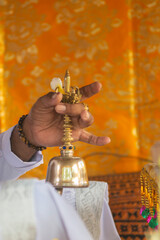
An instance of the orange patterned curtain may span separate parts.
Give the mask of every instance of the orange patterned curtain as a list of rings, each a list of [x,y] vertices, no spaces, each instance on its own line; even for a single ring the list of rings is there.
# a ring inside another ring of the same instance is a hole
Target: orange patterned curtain
[[[108,146],[96,147],[81,143],[76,144],[78,149],[76,154],[86,159],[89,175],[103,175],[109,173],[139,171],[146,162],[146,159],[150,159],[150,148],[160,137],[160,96],[159,92],[160,86],[160,0],[154,0],[91,0],[44,0],[0,0],[1,11],[0,34],[0,81],[1,91],[0,95],[1,109],[1,130],[3,131],[16,124],[20,116],[27,113],[36,99],[51,90],[49,84],[51,79],[56,76],[63,78],[66,69],[70,70],[72,84],[80,86],[99,80],[103,85],[102,91],[96,96],[87,101],[95,118],[95,122],[89,130],[98,135],[109,135],[112,141]],[[49,159],[58,154],[58,149],[52,148],[44,152],[45,165],[31,171],[27,176],[36,176],[42,178],[46,175],[46,170]]]

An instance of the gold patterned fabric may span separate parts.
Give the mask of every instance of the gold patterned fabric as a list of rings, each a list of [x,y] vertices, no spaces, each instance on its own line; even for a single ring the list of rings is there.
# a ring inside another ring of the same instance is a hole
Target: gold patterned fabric
[[[63,77],[66,69],[70,70],[73,85],[81,86],[98,80],[104,85],[101,93],[87,101],[91,111],[95,118],[95,123],[89,130],[98,135],[109,135],[112,141],[109,145],[101,147],[92,146],[82,143],[78,143],[77,154],[85,158],[90,176],[97,175],[104,175],[108,173],[139,171],[150,157],[150,148],[160,137],[160,96],[159,92],[160,86],[159,74],[160,68],[160,1],[156,0],[111,0],[60,0],[0,0],[1,9],[0,36],[0,81],[1,91],[0,95],[1,107],[1,131],[5,130],[17,122],[20,116],[27,113],[34,102],[40,96],[50,91],[49,81],[54,77]],[[45,153],[45,164],[37,169],[30,172],[28,176],[44,177],[49,159],[59,153],[56,149],[48,149]]]

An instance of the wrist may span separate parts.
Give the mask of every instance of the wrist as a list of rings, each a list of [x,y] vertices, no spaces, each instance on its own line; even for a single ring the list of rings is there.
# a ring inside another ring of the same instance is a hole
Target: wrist
[[[32,126],[33,124],[28,115],[27,114],[23,121],[22,126],[23,132],[27,140],[33,144],[33,145],[38,146],[39,144],[37,143],[35,137],[34,139],[34,134],[32,130]]]
[[[31,123],[27,125],[27,116],[29,115],[24,115],[19,119],[18,126],[18,130],[20,139],[29,147],[37,151],[41,151],[47,148],[43,146],[39,146],[37,143],[36,146],[33,139],[33,135],[31,129],[30,131],[31,127]]]
[[[30,161],[30,160],[32,157],[37,151],[33,149],[28,147],[20,138],[19,135],[18,128],[16,125],[12,132],[11,137],[11,151],[19,158],[23,161]]]

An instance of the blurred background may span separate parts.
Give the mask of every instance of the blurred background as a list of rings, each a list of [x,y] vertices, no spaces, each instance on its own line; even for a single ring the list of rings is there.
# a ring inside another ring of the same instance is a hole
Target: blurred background
[[[27,114],[34,102],[41,96],[50,91],[50,82],[53,77],[59,77],[63,80],[66,69],[70,71],[72,85],[81,86],[97,81],[101,82],[103,87],[101,92],[87,101],[91,112],[96,120],[89,130],[95,134],[109,136],[112,140],[110,144],[102,147],[93,146],[82,143],[76,143],[77,150],[75,154],[83,157],[86,161],[89,176],[97,176],[115,173],[126,173],[140,171],[144,164],[151,160],[150,151],[151,146],[160,138],[160,24],[160,0],[154,0],[58,0],[0,0],[0,62],[0,127],[2,132],[15,125],[23,114]],[[42,178],[46,176],[47,165],[50,158],[59,154],[59,148],[52,148],[44,151],[44,165],[29,172],[24,176],[32,176]]]

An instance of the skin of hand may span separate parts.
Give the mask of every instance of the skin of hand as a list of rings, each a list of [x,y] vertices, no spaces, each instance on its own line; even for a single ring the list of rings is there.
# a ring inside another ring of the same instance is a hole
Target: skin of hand
[[[73,141],[80,141],[99,146],[104,145],[110,142],[110,137],[102,137],[96,136],[84,130],[86,128],[92,124],[94,120],[90,112],[84,109],[84,105],[82,103],[72,104],[61,103],[62,97],[61,93],[50,92],[46,95],[39,98],[33,106],[30,111],[23,124],[23,131],[26,137],[33,145],[37,146],[41,146],[50,147],[59,146],[63,144],[61,140],[63,136],[63,132],[64,114],[68,114],[70,116],[72,124],[72,133]],[[35,150],[31,149],[24,145],[21,149],[29,151],[25,158],[24,158],[20,152],[17,148],[16,144],[23,144],[21,139],[17,139],[18,134],[17,126],[12,134],[11,141],[11,148],[13,152],[19,156],[22,160],[27,161],[29,157],[35,153]],[[82,101],[98,93],[101,89],[101,85],[98,81],[79,89],[82,95],[81,100]]]

